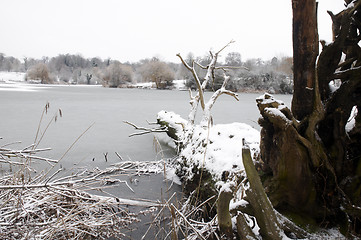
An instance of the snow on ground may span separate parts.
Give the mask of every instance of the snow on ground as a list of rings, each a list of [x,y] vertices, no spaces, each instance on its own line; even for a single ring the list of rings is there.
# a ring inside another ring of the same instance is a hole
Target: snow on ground
[[[11,91],[28,92],[33,92],[38,91],[34,85],[21,83],[14,84],[10,84],[6,83],[6,84],[0,82],[0,91]]]
[[[187,87],[185,86],[186,82],[186,80],[173,80],[174,88],[174,89],[179,90],[187,90]]]
[[[18,82],[25,81],[25,77],[26,73],[18,72],[8,72],[0,71],[0,83],[7,83]]]
[[[139,88],[149,89],[156,88],[155,83],[151,82],[146,82],[144,83],[138,83],[134,84],[134,87]]]
[[[137,88],[148,89],[155,89],[156,87],[155,83],[153,82],[146,82],[142,83],[137,83],[133,85],[133,86]],[[174,84],[172,89],[177,90],[185,90],[187,89],[185,85],[186,81],[187,80],[173,80],[173,84]]]
[[[25,80],[26,73],[20,72],[10,72],[0,71],[0,91],[36,91],[34,84],[32,87],[32,84],[28,84]],[[134,87],[138,88],[151,89],[155,89],[156,87],[155,83],[151,82],[147,82],[143,83],[137,83],[133,85]],[[173,80],[174,85],[172,89],[177,90],[186,90],[185,84],[187,80]],[[34,81],[31,83],[39,83],[35,81]],[[83,86],[87,86],[85,85],[80,85]]]
[[[26,73],[18,72],[5,72],[1,71],[0,74],[0,91],[19,91],[26,92],[37,91],[35,88],[37,87],[32,84],[28,84],[25,80],[25,77]]]

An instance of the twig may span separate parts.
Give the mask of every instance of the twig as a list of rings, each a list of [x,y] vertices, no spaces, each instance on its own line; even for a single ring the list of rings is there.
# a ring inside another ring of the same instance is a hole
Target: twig
[[[170,204],[170,207],[175,210],[178,214],[191,228],[197,235],[200,239],[205,240],[206,240],[198,231],[188,220],[173,204]]]
[[[126,121],[122,121],[125,123],[134,127],[136,131],[137,130],[141,130],[144,132],[130,134],[129,137],[140,135],[151,133],[155,133],[166,132],[167,130],[167,128],[165,127],[155,128],[151,128],[139,127],[133,123]]]
[[[122,161],[123,161],[123,158],[116,152],[115,151],[116,156]]]
[[[171,200],[176,194],[177,193],[174,193],[163,206],[161,210],[158,213],[150,225],[147,230],[144,234],[141,239],[143,239],[141,240],[145,239],[146,236],[152,227],[156,220],[160,216],[163,211],[168,205]]]

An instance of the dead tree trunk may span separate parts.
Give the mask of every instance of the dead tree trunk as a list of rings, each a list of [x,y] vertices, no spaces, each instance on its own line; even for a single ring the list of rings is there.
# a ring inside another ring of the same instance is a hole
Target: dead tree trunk
[[[318,54],[318,45],[317,20],[317,15],[316,13],[317,9],[315,0],[303,0],[305,1],[292,0],[293,18],[293,51],[294,85],[294,96],[292,102],[292,111],[296,118],[300,120],[312,112],[313,100],[313,93],[312,89],[314,84],[316,59]]]
[[[324,44],[316,66],[314,64],[318,50],[315,44],[317,37],[317,26],[315,20],[309,19],[314,17],[316,4],[314,0],[306,1],[293,1],[294,25],[294,62],[295,66],[294,71],[295,90],[292,103],[292,112],[281,104],[267,96],[257,100],[262,117],[259,122],[262,127],[261,136],[261,152],[265,177],[265,183],[270,198],[277,209],[286,212],[292,216],[308,217],[309,223],[316,223],[322,226],[339,226],[345,234],[351,233],[361,235],[361,117],[357,112],[361,105],[361,49],[359,45],[361,38],[361,0],[345,1],[347,8],[336,16],[329,11],[333,21],[334,41],[328,45]],[[336,82],[340,83],[339,87],[329,88]],[[307,26],[308,32],[301,26]],[[342,52],[346,57],[341,59]]]

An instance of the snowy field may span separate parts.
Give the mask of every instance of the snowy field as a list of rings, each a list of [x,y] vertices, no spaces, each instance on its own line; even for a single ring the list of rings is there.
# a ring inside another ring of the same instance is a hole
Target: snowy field
[[[35,86],[31,84],[25,82],[25,77],[26,73],[16,72],[0,72],[0,91],[36,91]]]
[[[25,75],[27,74],[20,72],[6,72],[0,71],[0,83],[9,83],[25,81]]]

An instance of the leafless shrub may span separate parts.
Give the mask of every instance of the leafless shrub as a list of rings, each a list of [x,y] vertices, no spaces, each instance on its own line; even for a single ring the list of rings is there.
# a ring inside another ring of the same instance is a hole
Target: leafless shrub
[[[43,63],[39,63],[28,70],[26,78],[29,80],[40,80],[42,84],[47,83],[51,83],[52,81],[50,77],[49,69],[48,69],[47,65]]]
[[[160,61],[157,59],[153,59],[143,64],[138,70],[142,77],[143,81],[148,82],[154,82],[156,85],[157,89],[163,89],[168,88],[172,86],[175,75],[175,73],[170,67],[167,63]]]
[[[110,87],[118,87],[127,84],[131,83],[133,80],[133,75],[134,75],[132,67],[122,64],[118,62],[115,62],[111,64],[105,69],[102,79],[103,79],[103,84]]]

